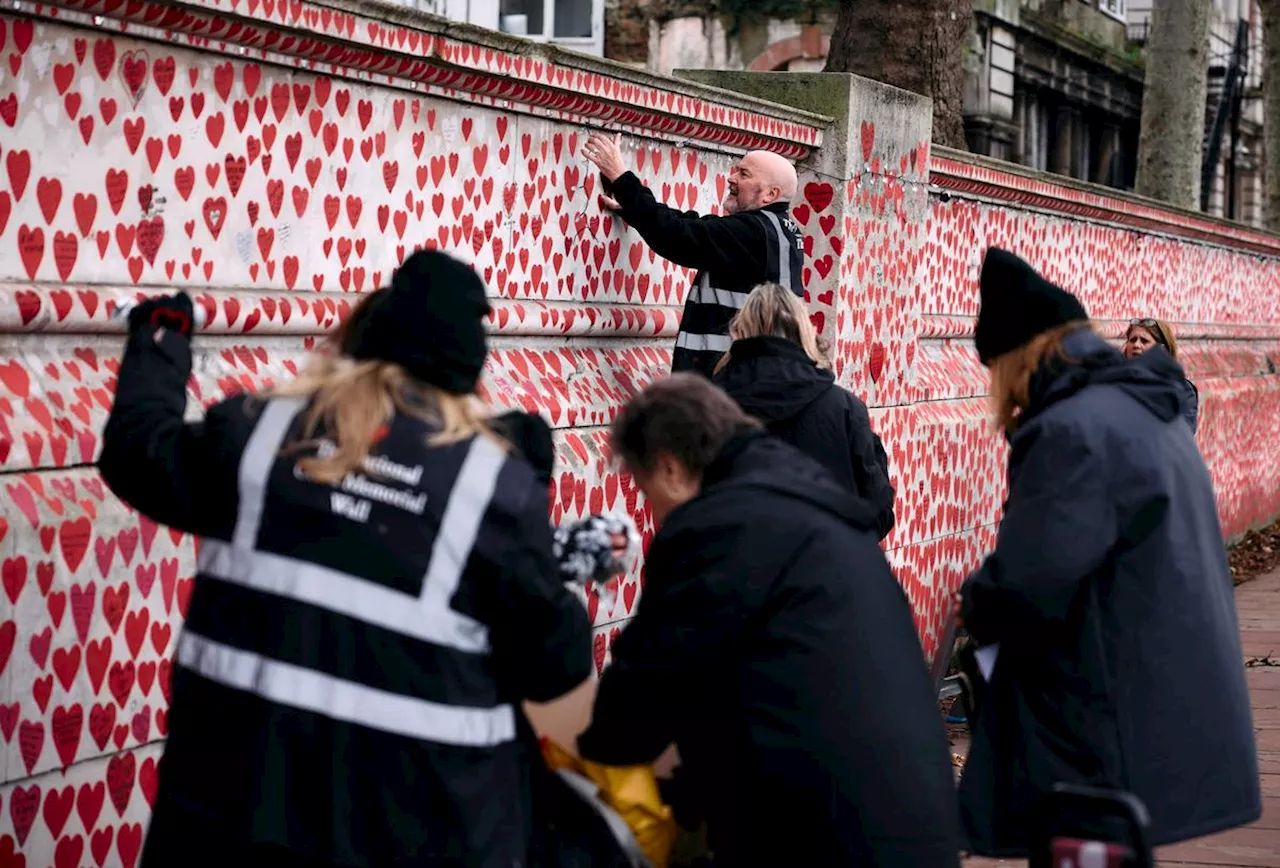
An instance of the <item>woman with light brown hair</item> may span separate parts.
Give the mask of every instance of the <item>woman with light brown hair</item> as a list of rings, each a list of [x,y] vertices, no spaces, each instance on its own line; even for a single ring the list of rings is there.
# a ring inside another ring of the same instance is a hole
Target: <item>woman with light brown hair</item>
[[[1127,359],[1134,359],[1157,346],[1161,347],[1176,361],[1178,357],[1178,344],[1174,331],[1168,322],[1152,318],[1138,318],[1131,321],[1126,331],[1122,352]],[[1199,399],[1198,390],[1190,380],[1183,377],[1183,395],[1184,399],[1183,416],[1191,426],[1193,432],[1197,431]]]
[[[837,483],[869,503],[876,510],[878,532],[882,540],[894,526],[894,492],[888,476],[888,460],[881,441],[872,429],[866,405],[850,392],[836,385],[825,345],[812,324],[803,300],[778,284],[766,283],[754,288],[729,326],[732,345],[719,362],[712,380],[734,398],[747,414],[759,420],[772,434],[801,450],[826,468]]]
[[[990,373],[993,415],[1009,441],[1008,494],[994,550],[961,588],[959,615],[974,642],[995,657],[977,714],[959,799],[972,853],[987,856],[1026,856],[1037,812],[1057,784],[1125,791],[1141,800],[1150,816],[1150,844],[1168,844],[1249,823],[1261,814],[1257,759],[1233,596],[1211,480],[1191,433],[1181,421],[1181,370],[1166,352],[1149,352],[1129,360],[1094,332],[1081,302],[1009,252],[992,248],[984,260],[975,345]],[[1071,829],[1078,837],[1112,834],[1102,827]]]
[[[420,251],[408,259],[385,288],[365,300],[301,376],[260,395],[239,395],[209,408],[201,423],[184,423],[185,385],[192,369],[191,300],[185,294],[147,301],[135,308],[98,468],[114,493],[142,514],[200,537],[197,580],[175,656],[169,736],[142,866],[189,866],[498,865],[529,864],[536,817],[530,791],[539,758],[520,704],[557,698],[591,674],[591,630],[585,608],[563,584],[554,555],[545,481],[493,428],[474,393],[487,355],[485,287],[473,270],[444,254]]]

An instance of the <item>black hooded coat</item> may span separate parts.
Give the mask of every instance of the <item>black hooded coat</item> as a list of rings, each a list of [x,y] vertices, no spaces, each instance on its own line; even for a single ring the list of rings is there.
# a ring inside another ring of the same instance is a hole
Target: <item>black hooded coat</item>
[[[1257,757],[1232,585],[1209,474],[1182,415],[1186,408],[1183,370],[1159,347],[1129,362],[1092,332],[1080,331],[1063,340],[1068,359],[1046,365],[1032,377],[1030,405],[1010,443],[1009,494],[995,550],[963,587],[964,624],[980,645],[999,643],[998,657],[978,720],[960,790],[963,817],[973,852],[1011,858],[1025,853],[1033,810],[1056,781],[1126,790],[1141,798],[1149,811],[1154,845],[1198,837],[1254,821],[1261,811]]]
[[[881,540],[894,528],[894,490],[889,480],[887,455],[878,436],[873,432],[865,403],[835,383],[832,371],[819,369],[796,342],[764,335],[736,341],[731,348],[728,361],[712,380],[734,399],[748,415],[759,420],[773,435],[796,447],[825,467],[836,481],[875,508],[875,531]]]
[[[874,508],[835,485],[819,465],[795,449],[758,430],[731,440],[704,473],[701,494],[671,512],[651,543],[646,562],[647,584],[633,619],[613,645],[613,663],[602,675],[590,728],[578,740],[583,756],[612,766],[652,762],[674,741],[680,750],[683,793],[705,817],[716,866],[958,866],[958,821],[949,751],[908,603],[875,539]]]

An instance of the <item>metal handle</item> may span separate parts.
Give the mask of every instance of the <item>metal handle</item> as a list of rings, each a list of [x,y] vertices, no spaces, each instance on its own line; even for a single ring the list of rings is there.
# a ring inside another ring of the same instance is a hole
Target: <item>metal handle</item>
[[[1056,822],[1064,812],[1077,812],[1097,819],[1112,818],[1120,820],[1126,827],[1131,839],[1129,844],[1133,851],[1133,865],[1137,868],[1150,868],[1153,864],[1149,835],[1150,817],[1142,801],[1132,793],[1095,787],[1057,783],[1043,799],[1039,807],[1030,865],[1034,868],[1051,868],[1050,845],[1055,833]]]

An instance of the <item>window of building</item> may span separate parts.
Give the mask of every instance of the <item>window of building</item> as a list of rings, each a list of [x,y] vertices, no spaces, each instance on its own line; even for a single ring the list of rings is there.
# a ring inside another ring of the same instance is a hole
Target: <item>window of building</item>
[[[500,9],[500,26],[503,31],[515,35],[537,37],[545,35],[545,8],[546,4],[545,0],[501,0]]]
[[[1022,116],[1020,120],[1021,154],[1020,162],[1029,167],[1041,171],[1048,171],[1049,151],[1049,143],[1053,135],[1053,117],[1049,108],[1034,90],[1026,93],[1020,103],[1022,107]]]
[[[604,0],[500,0],[499,13],[499,29],[513,35],[524,36],[537,41],[547,41],[570,45],[577,49],[599,52],[602,48]]]
[[[1104,13],[1120,21],[1127,22],[1127,15],[1126,0],[1097,0],[1097,8]]]
[[[554,37],[559,38],[591,38],[593,34],[593,0],[554,0]]]
[[[1091,180],[1093,165],[1093,155],[1091,151],[1091,127],[1088,116],[1082,112],[1076,112],[1073,117],[1073,128],[1076,138],[1074,145],[1072,175],[1080,180],[1087,181]]]

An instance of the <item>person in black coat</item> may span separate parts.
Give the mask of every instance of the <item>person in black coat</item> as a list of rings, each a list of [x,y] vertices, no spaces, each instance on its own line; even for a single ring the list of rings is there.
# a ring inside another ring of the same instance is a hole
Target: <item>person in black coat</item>
[[[647,553],[645,590],[634,617],[613,645],[613,663],[602,675],[590,725],[577,742],[583,757],[614,766],[652,762],[673,742],[679,751],[686,806],[705,819],[716,868],[875,865],[957,867],[958,826],[950,752],[908,603],[876,541],[876,509],[833,482],[823,468],[804,454],[764,432],[728,396],[697,374],[677,374],[652,385],[624,406],[612,425],[612,447],[644,493],[659,527]]]
[[[626,221],[658,255],[680,266],[698,271],[687,294],[672,359],[672,372],[695,371],[709,377],[719,359],[730,346],[728,326],[754,286],[763,281],[775,281],[799,297],[803,294],[804,249],[801,230],[790,217],[791,203],[798,190],[796,167],[781,155],[766,151],[747,152],[729,171],[722,215],[678,211],[658,202],[651,190],[629,169],[620,149],[620,137],[593,133],[584,146],[584,156],[600,169],[603,191],[600,204]]]
[[[1090,329],[1086,311],[1075,297],[1045,280],[1014,254],[991,248],[983,264],[976,344],[980,359],[991,368],[993,401],[1009,439],[1009,494],[994,550],[962,588],[960,615],[973,640],[996,654],[959,791],[970,847],[978,854],[1007,858],[1026,854],[1032,815],[1056,782],[1129,791],[1147,806],[1155,846],[1198,837],[1250,822],[1260,817],[1259,771],[1232,586],[1211,479],[1181,412],[1183,371],[1162,347],[1128,360]]]
[[[416,253],[397,270],[389,286],[361,305],[333,343],[300,378],[258,396],[240,395],[210,407],[200,423],[183,422],[191,367],[192,301],[185,295],[147,301],[133,310],[114,406],[104,432],[99,470],[115,494],[151,519],[201,537],[197,579],[175,655],[169,735],[142,865],[156,866],[494,866],[526,865],[537,846],[532,792],[541,760],[520,708],[523,700],[550,701],[578,685],[591,674],[590,625],[584,605],[563,585],[554,556],[544,473],[530,466],[477,413],[472,400],[486,355],[484,284],[470,268],[440,253]],[[532,416],[521,421],[521,439],[542,449],[551,441]]]
[[[894,528],[894,491],[888,475],[888,459],[879,437],[872,430],[866,405],[849,391],[837,385],[826,354],[802,300],[775,283],[756,286],[729,328],[734,343],[718,365],[712,381],[736,400],[746,413],[762,422],[770,433],[796,447],[827,468],[835,480],[873,506],[876,511],[876,532],[881,540]]]

